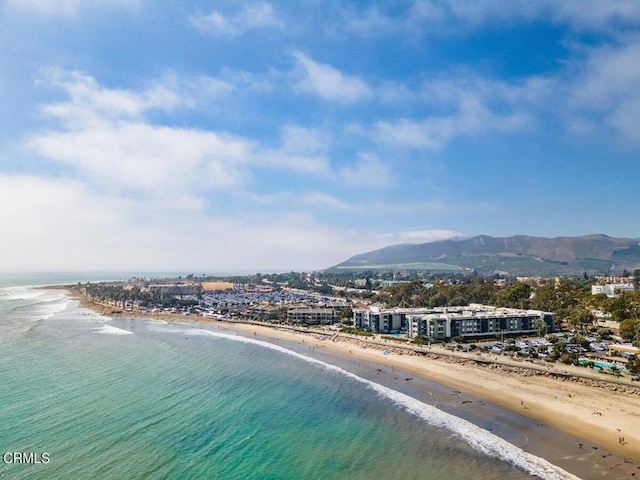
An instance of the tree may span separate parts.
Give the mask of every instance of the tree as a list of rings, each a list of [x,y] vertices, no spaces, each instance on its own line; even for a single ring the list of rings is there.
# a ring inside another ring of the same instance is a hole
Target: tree
[[[628,371],[634,374],[639,374],[640,372],[640,356],[636,355],[632,355],[628,360],[626,367]]]
[[[635,269],[633,273],[633,284],[636,291],[640,291],[640,269]]]
[[[590,344],[589,340],[581,334],[579,333],[570,339],[570,343],[573,344],[578,345],[583,348],[588,349]]]
[[[547,325],[542,319],[538,318],[535,322],[536,330],[537,328],[538,337],[541,337],[541,333],[544,328],[546,332]]]
[[[552,350],[551,355],[550,355],[552,359],[557,360],[563,355],[566,353],[566,346],[564,342],[560,340],[558,340],[552,344]]]
[[[425,290],[421,281],[414,281],[413,282],[401,283],[392,287],[384,288],[381,292],[385,302],[390,306],[409,307],[420,306],[420,300],[422,291]]]
[[[610,298],[607,301],[604,308],[606,312],[610,313],[614,320],[621,321],[632,318],[640,319],[640,291],[634,291],[632,292],[623,292],[618,297]]]
[[[620,334],[623,339],[627,341],[636,340],[637,342],[640,332],[640,320],[632,319],[628,319],[620,322]]]
[[[592,307],[600,310],[605,311],[606,306],[608,299],[607,295],[604,293],[598,293],[600,294],[592,295],[588,300],[588,304]]]
[[[574,328],[578,325],[583,333],[588,325],[592,325],[595,321],[595,316],[588,310],[584,308],[578,307],[573,310],[569,316],[569,322]]]
[[[497,302],[499,306],[502,306],[516,308],[529,308],[529,303],[531,295],[531,287],[528,283],[518,282],[506,287],[497,294]]]
[[[558,318],[562,320],[569,315],[579,303],[587,304],[586,298],[591,295],[586,295],[585,291],[573,281],[568,279],[563,279],[557,285],[550,281],[535,290],[534,295],[530,303],[531,308],[552,312],[556,312]]]
[[[557,310],[557,300],[555,292],[555,288],[553,282],[548,281],[543,285],[539,287],[535,290],[534,295],[530,302],[531,308],[539,310],[554,312]]]
[[[432,295],[429,299],[429,303],[427,304],[431,307],[442,307],[447,305],[448,304],[448,300],[446,296],[444,294],[440,293],[441,294]]]
[[[343,323],[350,322],[353,320],[353,311],[352,307],[348,306],[341,310],[340,316],[341,320]]]
[[[316,291],[322,295],[331,295],[333,292],[333,288],[329,285],[327,283],[314,287],[315,292]]]

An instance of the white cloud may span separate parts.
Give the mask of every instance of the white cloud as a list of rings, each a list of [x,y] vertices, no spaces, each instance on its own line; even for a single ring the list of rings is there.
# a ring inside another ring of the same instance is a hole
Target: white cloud
[[[363,175],[370,174],[377,183],[380,177],[391,178],[378,159],[362,157],[358,164],[338,172],[333,172],[327,155],[332,138],[328,131],[291,125],[283,128],[281,145],[274,149],[241,137],[219,132],[151,124],[145,117],[150,110],[172,111],[181,108],[200,107],[199,96],[226,96],[234,88],[230,84],[206,77],[182,78],[169,74],[139,91],[104,88],[92,77],[79,72],[51,70],[48,77],[52,85],[66,91],[70,97],[67,101],[46,105],[42,109],[44,114],[60,122],[58,128],[33,133],[25,138],[25,144],[40,155],[72,168],[75,175],[106,191],[161,197],[170,196],[183,199],[182,203],[190,208],[203,208],[206,196],[216,191],[245,192],[253,179],[259,176],[258,168],[279,169],[332,179],[341,178],[353,184],[364,184]]]
[[[634,0],[620,0],[613,2],[605,2],[598,0],[572,0],[561,2],[557,2],[548,0],[547,7],[551,12],[552,17],[558,22],[566,23],[580,29],[585,29],[608,30],[615,31],[621,24],[630,23],[638,24],[640,20],[640,3]]]
[[[7,208],[0,209],[0,223],[14,227],[7,229],[0,238],[0,249],[12,254],[3,258],[3,267],[9,270],[50,269],[70,270],[93,264],[85,262],[93,257],[96,263],[106,266],[101,256],[112,250],[118,250],[126,245],[128,239],[119,237],[121,217],[129,211],[129,204],[125,201],[112,198],[102,198],[94,196],[80,183],[63,179],[45,179],[28,176],[6,176],[0,174],[0,202]],[[117,260],[110,257],[107,262]]]
[[[183,79],[172,73],[167,74],[159,80],[148,85],[141,91],[111,89],[100,86],[93,77],[77,71],[68,71],[56,68],[44,70],[46,82],[59,89],[65,90],[71,100],[62,103],[45,105],[43,112],[47,115],[57,117],[70,126],[84,126],[105,120],[139,119],[150,110],[172,111],[179,108],[194,107],[207,104],[210,100],[226,96],[236,89],[232,84],[215,78],[204,76]]]
[[[585,67],[579,73],[579,79],[576,83],[578,88],[574,90],[571,99],[575,107],[599,108],[608,106],[612,103],[619,103],[627,100],[629,96],[634,96],[640,79],[640,39],[636,38],[622,47],[604,46],[591,51]]]
[[[400,33],[405,26],[406,19],[400,17],[385,14],[385,12],[380,10],[380,7],[375,5],[362,11],[347,10],[344,14],[346,30],[365,36],[388,34]]]
[[[145,117],[147,111],[156,109],[170,111],[180,108],[199,107],[212,97],[224,96],[234,88],[230,85],[207,76],[185,79],[169,74],[141,91],[107,89],[101,86],[91,77],[81,73],[52,70],[50,78],[53,85],[66,91],[70,97],[68,101],[44,106],[43,113],[60,121],[59,129],[34,133],[26,139],[26,144],[33,150],[45,157],[74,168],[76,172],[94,184],[111,191],[135,191],[155,196],[181,192],[191,205],[199,205],[196,196],[203,191],[239,188],[245,181],[247,164],[255,147],[250,141],[227,134],[188,128],[179,128],[150,124]]]
[[[375,123],[371,138],[379,142],[399,146],[432,150],[438,150],[457,137],[465,135],[477,135],[493,130],[504,132],[511,132],[521,129],[529,123],[530,119],[526,114],[518,113],[503,115],[497,115],[478,105],[478,108],[464,109],[454,115],[439,117],[430,117],[422,120],[402,119],[393,122],[381,121]]]
[[[344,13],[346,29],[362,35],[378,35],[382,34],[401,35],[405,38],[432,34],[447,35],[463,32],[488,24],[502,24],[506,22],[544,20],[563,25],[567,25],[576,30],[586,29],[615,32],[621,24],[637,24],[640,20],[640,3],[634,0],[622,0],[611,2],[599,0],[541,0],[537,1],[521,0],[415,0],[403,11],[386,12],[378,6],[369,7],[362,11],[348,10]]]
[[[277,149],[265,149],[260,152],[256,152],[254,159],[258,165],[291,169],[302,173],[326,176],[330,174],[330,168],[327,151],[330,140],[329,134],[318,129],[312,129],[295,126],[288,126],[283,129],[282,136],[282,145]]]
[[[129,91],[108,89],[100,87],[93,77],[77,72],[69,72],[56,69],[47,71],[53,86],[66,90],[70,97],[70,101],[57,104],[46,105],[42,111],[47,115],[57,117],[70,126],[77,125],[83,126],[107,119],[132,118],[138,118],[146,111],[153,108],[171,110],[180,102],[179,96],[167,88],[159,87],[140,93]]]
[[[240,88],[246,91],[263,92],[271,92],[275,89],[271,78],[262,74],[232,69],[224,66],[221,70],[221,77],[237,88]]]
[[[366,83],[356,77],[346,75],[333,67],[328,65],[319,63],[300,52],[296,51],[293,54],[297,62],[298,71],[294,75],[298,79],[297,88],[301,91],[318,95],[326,99],[348,103],[368,98],[372,96],[372,90]]]
[[[233,189],[243,183],[243,167],[251,151],[251,146],[241,139],[195,130],[185,130],[130,122],[106,123],[100,126],[96,125],[78,131],[50,132],[34,135],[28,142],[33,149],[44,156],[74,167],[96,183],[111,190],[136,190],[154,195],[164,195],[168,192],[189,192],[194,193],[207,189]]]
[[[574,77],[568,80],[565,86],[566,92],[567,115],[570,131],[592,134],[606,124],[628,141],[636,144],[640,143],[640,109],[640,92],[637,87],[640,83],[640,37],[620,38],[622,45],[608,45],[588,50],[586,63],[575,69]]]
[[[640,98],[635,98],[629,102],[618,105],[608,117],[607,122],[612,126],[624,137],[629,141],[635,144],[640,144]]]
[[[312,152],[320,154],[325,154],[328,149],[329,135],[325,132],[318,129],[313,129],[296,126],[288,126],[283,129],[283,151],[290,153],[308,152]]]
[[[10,8],[17,10],[25,10],[39,15],[66,16],[66,17],[75,16],[83,9],[91,9],[100,8],[111,5],[120,6],[131,9],[137,9],[143,0],[6,0],[6,5]]]
[[[463,238],[467,236],[460,232],[448,230],[422,230],[418,231],[411,231],[382,234],[376,235],[377,241],[384,246],[404,243],[417,244],[450,239],[455,238]]]
[[[218,11],[213,11],[207,15],[195,15],[190,18],[191,23],[202,33],[215,36],[234,37],[242,34],[249,30],[260,28],[272,28],[283,29],[283,24],[278,18],[272,5],[267,2],[258,2],[251,5],[246,5],[242,11],[233,16],[226,16]]]
[[[328,207],[335,210],[354,212],[362,210],[361,205],[355,205],[331,195],[321,192],[311,192],[303,195],[301,200],[305,203],[313,206]]]
[[[468,214],[483,214],[489,211],[495,211],[495,205],[485,201],[478,201],[471,203],[467,203],[456,201],[434,199],[436,200],[393,203],[380,201],[370,202],[369,207],[382,214],[395,216],[402,215],[431,214],[453,216]]]
[[[463,133],[456,125],[455,117],[447,117],[445,118],[436,118],[419,121],[408,119],[403,119],[391,122],[385,121],[377,121],[371,136],[378,141],[394,145],[432,150],[438,150],[446,143],[452,139],[458,132]]]
[[[233,83],[210,76],[203,75],[187,78],[181,78],[172,74],[168,74],[161,81],[155,84],[150,87],[150,91],[166,89],[177,92],[181,95],[183,104],[191,108],[198,108],[209,101],[225,98],[238,90],[238,87]]]
[[[395,185],[395,178],[389,166],[378,159],[375,155],[371,154],[361,153],[356,163],[352,165],[340,169],[339,174],[341,178],[349,185],[354,186],[361,186],[373,188],[387,188]]]
[[[547,84],[543,82],[533,82],[531,87],[526,81],[524,86],[514,86],[473,77],[465,79],[453,77],[445,79],[425,82],[421,94],[423,102],[431,106],[433,113],[420,120],[405,118],[377,121],[370,135],[374,141],[393,145],[434,150],[440,149],[454,138],[465,135],[479,135],[490,131],[507,132],[518,131],[531,125],[532,117],[528,112],[529,102],[539,102],[547,90]]]

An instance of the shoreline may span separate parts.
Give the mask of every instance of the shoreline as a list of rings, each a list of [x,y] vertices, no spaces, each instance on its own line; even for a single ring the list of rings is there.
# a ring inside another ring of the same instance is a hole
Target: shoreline
[[[622,478],[640,474],[640,387],[628,383],[598,379],[576,377],[569,367],[564,365],[552,369],[526,365],[520,362],[491,358],[490,353],[478,356],[457,354],[440,347],[432,347],[426,352],[411,352],[389,343],[373,344],[360,339],[326,333],[311,333],[296,329],[245,322],[234,322],[181,315],[123,311],[113,306],[101,305],[67,288],[69,296],[82,306],[107,317],[127,317],[162,320],[172,323],[200,324],[251,335],[297,343],[336,354],[348,361],[360,360],[398,370],[493,404],[515,414],[577,438],[575,445],[562,445],[563,453],[576,457],[568,462],[577,466],[582,455],[596,463],[604,473],[607,469]],[[548,459],[552,451],[538,455]]]

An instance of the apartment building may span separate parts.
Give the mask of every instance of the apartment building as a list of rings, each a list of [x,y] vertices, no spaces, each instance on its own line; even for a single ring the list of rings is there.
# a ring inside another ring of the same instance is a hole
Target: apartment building
[[[549,333],[555,329],[555,313],[536,310],[527,310],[472,304],[468,306],[434,308],[396,308],[388,309],[378,306],[354,310],[354,327],[382,334],[404,334],[410,338],[421,337],[436,339],[445,339],[459,336],[465,338],[479,338],[493,336],[497,334],[537,334],[540,329]]]

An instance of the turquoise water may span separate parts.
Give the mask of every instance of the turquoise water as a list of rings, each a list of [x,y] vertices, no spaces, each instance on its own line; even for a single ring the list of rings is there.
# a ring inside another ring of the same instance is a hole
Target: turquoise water
[[[542,478],[567,478],[571,476],[505,442],[486,431],[396,391],[316,359],[288,344],[277,345],[197,326],[132,319],[110,320],[75,306],[62,291],[9,287],[0,288],[0,370],[3,380],[0,386],[0,453],[29,452],[49,460],[45,463],[27,464],[0,462],[0,478],[211,479],[395,479],[531,478],[533,473]]]

